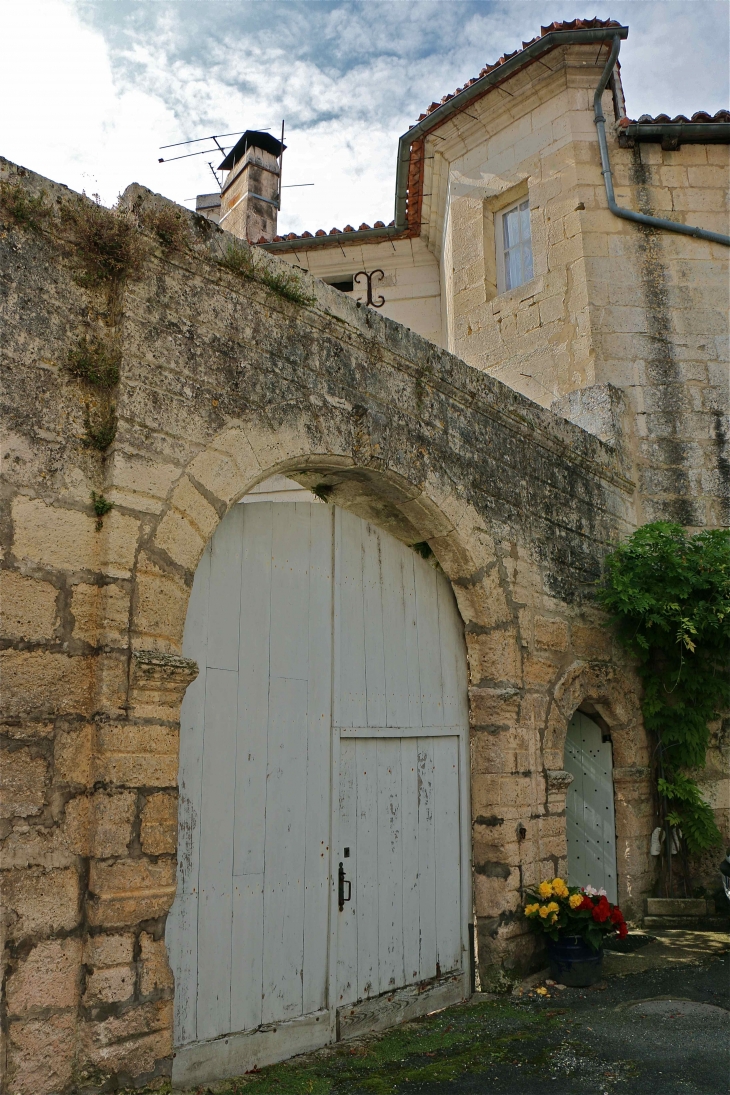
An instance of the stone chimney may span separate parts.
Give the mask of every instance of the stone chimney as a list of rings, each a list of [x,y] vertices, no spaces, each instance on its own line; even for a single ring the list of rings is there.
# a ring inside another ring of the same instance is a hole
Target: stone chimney
[[[246,131],[220,165],[219,169],[227,172],[222,188],[219,221],[221,227],[239,237],[254,243],[271,241],[277,232],[277,217],[280,204],[280,172],[283,147],[280,141],[265,132]]]
[[[197,195],[196,200],[196,212],[201,215],[217,223],[219,222],[221,210],[221,196],[219,191],[214,193]]]

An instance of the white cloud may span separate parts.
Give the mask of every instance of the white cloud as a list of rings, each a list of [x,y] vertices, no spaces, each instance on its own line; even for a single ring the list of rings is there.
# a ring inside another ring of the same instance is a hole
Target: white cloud
[[[73,4],[62,0],[28,0],[3,4],[4,33],[0,53],[5,88],[15,88],[16,104],[0,121],[0,152],[75,189],[100,192],[107,204],[131,181],[138,181],[181,202],[215,186],[204,156],[158,165],[158,146],[207,133],[270,125],[276,131],[283,115],[287,120],[286,183],[315,182],[315,187],[285,190],[282,232],[392,219],[397,138],[427,105],[478,73],[483,65],[538,33],[541,24],[579,14],[618,17],[632,29],[622,49],[623,79],[630,114],[720,109],[728,100],[728,6],[724,3],[624,0],[575,5],[570,12],[553,0],[504,0],[494,3],[418,0],[364,0],[360,3],[276,0],[260,2],[131,3],[125,0]]]

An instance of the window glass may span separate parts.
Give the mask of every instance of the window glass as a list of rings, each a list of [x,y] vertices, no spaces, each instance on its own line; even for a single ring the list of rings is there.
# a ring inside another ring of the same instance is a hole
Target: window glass
[[[502,214],[503,244],[504,289],[509,290],[522,284],[533,277],[533,267],[530,228],[529,202],[527,199]]]

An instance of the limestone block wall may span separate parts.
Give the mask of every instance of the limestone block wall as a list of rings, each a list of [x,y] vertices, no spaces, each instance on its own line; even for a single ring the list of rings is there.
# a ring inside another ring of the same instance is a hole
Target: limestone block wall
[[[600,713],[614,738],[621,895],[631,916],[654,878],[647,846],[652,820],[649,750],[641,724],[636,680],[591,599],[604,553],[635,524],[633,489],[616,450],[388,319],[301,273],[302,304],[222,261],[233,239],[215,225],[137,187],[128,188],[118,216],[7,161],[0,161],[0,287],[3,330],[2,633],[0,648],[4,806],[0,868],[4,916],[3,1058],[9,1095],[38,1095],[136,1083],[170,1074],[173,986],[162,939],[175,888],[177,764],[180,703],[197,667],[179,656],[189,592],[202,549],[229,507],[270,474],[282,473],[307,486],[328,485],[332,499],[408,542],[428,541],[454,588],[466,631],[470,686],[474,908],[484,982],[502,968],[529,969],[536,943],[519,911],[525,885],[566,869],[564,741],[568,721],[577,706]],[[263,255],[269,273],[291,268]]]
[[[622,388],[626,395],[633,426],[635,472],[640,494],[639,520],[669,519],[693,527],[726,525],[730,520],[730,472],[728,442],[730,427],[730,368],[728,350],[730,248],[667,232],[641,229],[613,217],[606,209],[599,175],[593,199],[587,192],[584,203],[595,210],[586,220],[584,239],[591,337],[594,348],[596,380]],[[659,145],[645,144],[623,150],[614,139],[611,151],[618,203],[637,210],[730,234],[727,197],[730,180],[730,148],[726,145],[685,145],[675,151],[663,151]],[[581,172],[584,184],[599,169],[595,163],[584,163]]]

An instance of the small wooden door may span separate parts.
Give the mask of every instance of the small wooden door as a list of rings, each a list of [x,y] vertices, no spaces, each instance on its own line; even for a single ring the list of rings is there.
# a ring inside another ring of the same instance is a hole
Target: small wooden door
[[[392,1020],[374,1012],[371,999],[429,981],[452,1001],[466,993],[466,922],[469,909],[466,666],[462,629],[449,583],[441,572],[398,541],[347,512],[320,503],[267,501],[233,507],[214,535],[196,572],[185,629],[183,652],[197,661],[201,673],[185,695],[181,716],[178,894],[168,920],[167,940],[175,978],[175,1084],[194,1086],[317,1047],[356,1027],[372,1029]],[[341,873],[351,885],[351,898],[340,910]]]
[[[610,902],[617,902],[616,844],[611,740],[604,740],[600,727],[583,712],[576,712],[569,724],[565,749],[565,768],[574,777],[567,794],[566,815],[569,881],[571,885],[590,885],[597,889],[605,889]]]

